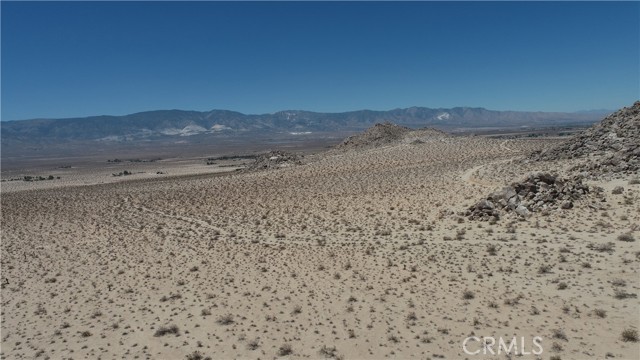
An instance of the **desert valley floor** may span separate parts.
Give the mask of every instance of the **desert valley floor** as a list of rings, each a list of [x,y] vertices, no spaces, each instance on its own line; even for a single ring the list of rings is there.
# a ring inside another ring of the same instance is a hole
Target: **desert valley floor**
[[[222,176],[213,172],[233,169],[164,162],[117,165],[135,174],[124,177],[112,177],[113,167],[57,170],[62,180],[2,183],[2,359],[230,359],[234,358],[455,359],[510,358],[505,355],[466,355],[461,344],[469,336],[518,339],[518,351],[532,352],[532,337],[542,337],[543,354],[518,357],[525,359],[639,359],[640,344],[628,336],[638,332],[640,247],[636,238],[640,219],[640,186],[635,175],[614,175],[584,182],[603,189],[602,198],[586,197],[576,200],[572,209],[554,209],[522,218],[509,212],[496,221],[472,221],[464,212],[485,195],[534,171],[561,172],[575,163],[567,160],[549,162],[528,160],[527,153],[557,145],[561,139],[493,139],[482,137],[436,137],[362,149],[337,149],[305,155],[299,164],[260,171],[232,171]],[[480,343],[469,343],[469,350],[480,350]]]

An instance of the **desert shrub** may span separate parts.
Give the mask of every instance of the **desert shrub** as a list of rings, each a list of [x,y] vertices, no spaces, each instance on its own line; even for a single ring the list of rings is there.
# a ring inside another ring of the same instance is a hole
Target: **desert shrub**
[[[620,241],[628,242],[632,242],[636,240],[635,239],[632,234],[628,233],[623,234],[619,235],[617,239]]]
[[[229,314],[227,314],[220,316],[215,322],[221,325],[229,325],[234,323],[234,320],[233,315]]]
[[[252,351],[258,349],[260,345],[259,346],[259,341],[258,339],[254,339],[254,340],[249,341],[247,345],[247,349]]]
[[[541,274],[547,274],[551,272],[552,266],[547,264],[546,264],[539,266],[538,273]]]
[[[622,287],[626,286],[626,281],[622,279],[615,279],[611,282],[613,286],[617,286]]]
[[[504,303],[505,305],[514,306],[518,305],[520,300],[524,297],[522,296],[524,295],[520,294],[514,298],[509,299],[509,298],[504,300]]]
[[[284,344],[279,347],[278,352],[277,351],[278,356],[286,356],[292,354],[293,352],[292,346],[289,344]]]
[[[552,337],[555,339],[559,339],[563,340],[568,341],[568,339],[566,335],[562,329],[556,329],[552,331]]]
[[[186,359],[189,360],[204,360],[211,359],[211,357],[205,357],[202,353],[198,351],[194,351],[193,353],[186,355]]]
[[[625,329],[622,333],[622,340],[626,342],[638,342],[639,338],[637,329]]]
[[[154,334],[155,337],[159,337],[164,336],[168,334],[172,334],[177,335],[179,334],[179,329],[177,325],[171,325],[169,326],[162,326],[158,328]]]
[[[475,294],[471,291],[469,290],[465,290],[463,293],[463,294],[462,298],[466,300],[474,299],[475,298]]]
[[[336,353],[337,351],[336,347],[329,347],[325,345],[323,345],[319,351],[319,354],[325,357],[326,358],[332,358],[336,357]]]
[[[613,252],[614,250],[614,243],[610,242],[602,244],[592,244],[587,247],[591,249],[600,252]]]
[[[594,315],[595,315],[601,318],[605,318],[606,316],[606,310],[602,309],[594,309]]]
[[[47,313],[47,311],[42,304],[38,304],[38,305],[35,311],[34,312],[35,315],[46,315]]]
[[[618,299],[620,300],[630,298],[634,298],[638,296],[635,294],[628,293],[620,289],[615,289],[614,292],[614,298]]]
[[[539,308],[538,310],[535,306],[531,306],[530,314],[533,315],[539,315],[540,313]]]

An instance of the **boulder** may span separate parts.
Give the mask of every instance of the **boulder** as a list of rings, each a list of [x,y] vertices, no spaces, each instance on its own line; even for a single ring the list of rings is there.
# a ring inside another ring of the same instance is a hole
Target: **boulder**
[[[524,206],[522,205],[520,205],[516,207],[514,211],[519,215],[523,217],[526,217],[530,215],[530,211]]]
[[[569,209],[573,208],[573,203],[571,201],[567,200],[562,202],[561,207],[563,209]]]

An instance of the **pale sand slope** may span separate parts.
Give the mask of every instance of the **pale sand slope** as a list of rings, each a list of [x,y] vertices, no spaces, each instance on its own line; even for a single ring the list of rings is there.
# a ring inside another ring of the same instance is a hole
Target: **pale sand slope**
[[[278,357],[281,345],[291,345],[290,358],[437,358],[456,359],[505,358],[466,355],[461,346],[466,336],[526,337],[526,351],[531,351],[532,336],[542,336],[543,358],[582,359],[638,359],[640,343],[622,341],[622,331],[639,327],[639,263],[640,185],[629,185],[626,178],[601,183],[607,190],[603,211],[591,209],[589,198],[576,202],[576,208],[515,222],[506,217],[496,224],[471,222],[457,215],[494,188],[532,171],[554,166],[546,163],[508,162],[526,152],[550,146],[549,140],[502,141],[479,138],[448,138],[426,142],[312,157],[306,165],[271,171],[218,176],[204,176],[3,192],[2,197],[2,279],[10,282],[2,288],[2,358],[100,359],[183,359],[196,351],[216,359]],[[177,325],[178,334],[154,335],[159,328]],[[612,251],[598,251],[592,246],[613,242]],[[635,242],[618,241],[618,235],[631,232]],[[613,185],[624,185],[624,194],[611,195]],[[542,265],[550,265],[548,273],[538,273]],[[320,353],[323,345],[336,350]],[[533,359],[533,354],[516,358]]]

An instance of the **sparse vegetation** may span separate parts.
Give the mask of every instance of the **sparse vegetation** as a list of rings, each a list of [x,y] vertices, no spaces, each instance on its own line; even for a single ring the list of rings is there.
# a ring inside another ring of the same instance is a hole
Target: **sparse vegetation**
[[[323,345],[319,351],[319,354],[324,357],[327,358],[335,358],[337,354],[337,350],[335,346],[333,347],[329,347],[325,345]]]
[[[601,178],[585,174],[585,187],[558,193],[573,204],[570,210],[561,208],[561,203],[548,204],[543,196],[520,198],[525,206],[541,201],[548,206],[525,217],[499,208],[498,199],[490,202],[500,213],[477,222],[464,215],[467,208],[477,203],[479,191],[489,194],[538,170],[554,171],[554,162],[519,161],[532,149],[550,148],[559,140],[540,137],[520,141],[506,134],[474,137],[441,135],[434,142],[426,135],[418,146],[411,142],[355,151],[333,150],[304,157],[303,165],[219,174],[221,164],[243,167],[242,160],[228,159],[206,168],[201,154],[154,164],[105,164],[91,175],[105,184],[87,186],[79,183],[93,168],[88,164],[58,171],[70,173],[63,181],[2,183],[2,255],[3,330],[11,329],[0,345],[6,358],[32,358],[43,348],[42,358],[159,358],[206,359],[208,355],[229,358],[415,358],[448,359],[460,356],[460,340],[467,336],[518,334],[533,329],[544,338],[544,359],[588,352],[602,357],[610,350],[618,359],[634,357],[634,323],[639,286],[636,271],[640,256],[635,242],[626,242],[620,235],[638,236],[636,207],[640,188],[629,185],[621,195],[610,195],[613,185],[624,184],[627,174]],[[130,166],[135,175],[128,179],[103,177]],[[225,144],[224,133],[216,133],[221,143]],[[155,176],[159,169],[172,176]],[[571,170],[571,159],[561,169]]]
[[[622,333],[622,340],[625,342],[637,342],[639,341],[638,332],[636,329],[625,329]]]
[[[551,273],[552,267],[551,265],[545,264],[544,265],[540,265],[538,269],[538,273],[541,274],[547,274]]]
[[[604,318],[608,315],[607,314],[606,310],[600,309],[594,309],[594,315],[600,318]]]
[[[568,339],[563,329],[555,329],[553,330],[552,331],[552,338],[557,339],[568,341]]]
[[[162,326],[157,329],[154,334],[155,337],[160,337],[171,334],[174,335],[179,335],[179,330],[178,326],[174,325],[171,325],[167,326]]]
[[[187,355],[186,358],[188,360],[211,360],[211,357],[206,356],[206,358],[201,352],[197,351],[195,351],[192,353]]]
[[[257,339],[256,339],[249,341],[247,344],[247,349],[252,351],[258,349],[260,346],[259,340]]]
[[[621,241],[627,242],[631,242],[635,241],[635,239],[632,234],[628,233],[626,233],[618,236],[618,240]]]
[[[285,343],[279,347],[277,355],[281,357],[289,355],[293,353],[293,349],[291,345]]]
[[[469,290],[465,290],[463,293],[463,294],[462,298],[466,300],[474,299],[475,297],[475,293]]]
[[[221,325],[229,325],[234,323],[234,318],[232,314],[227,314],[220,316],[215,322]]]

